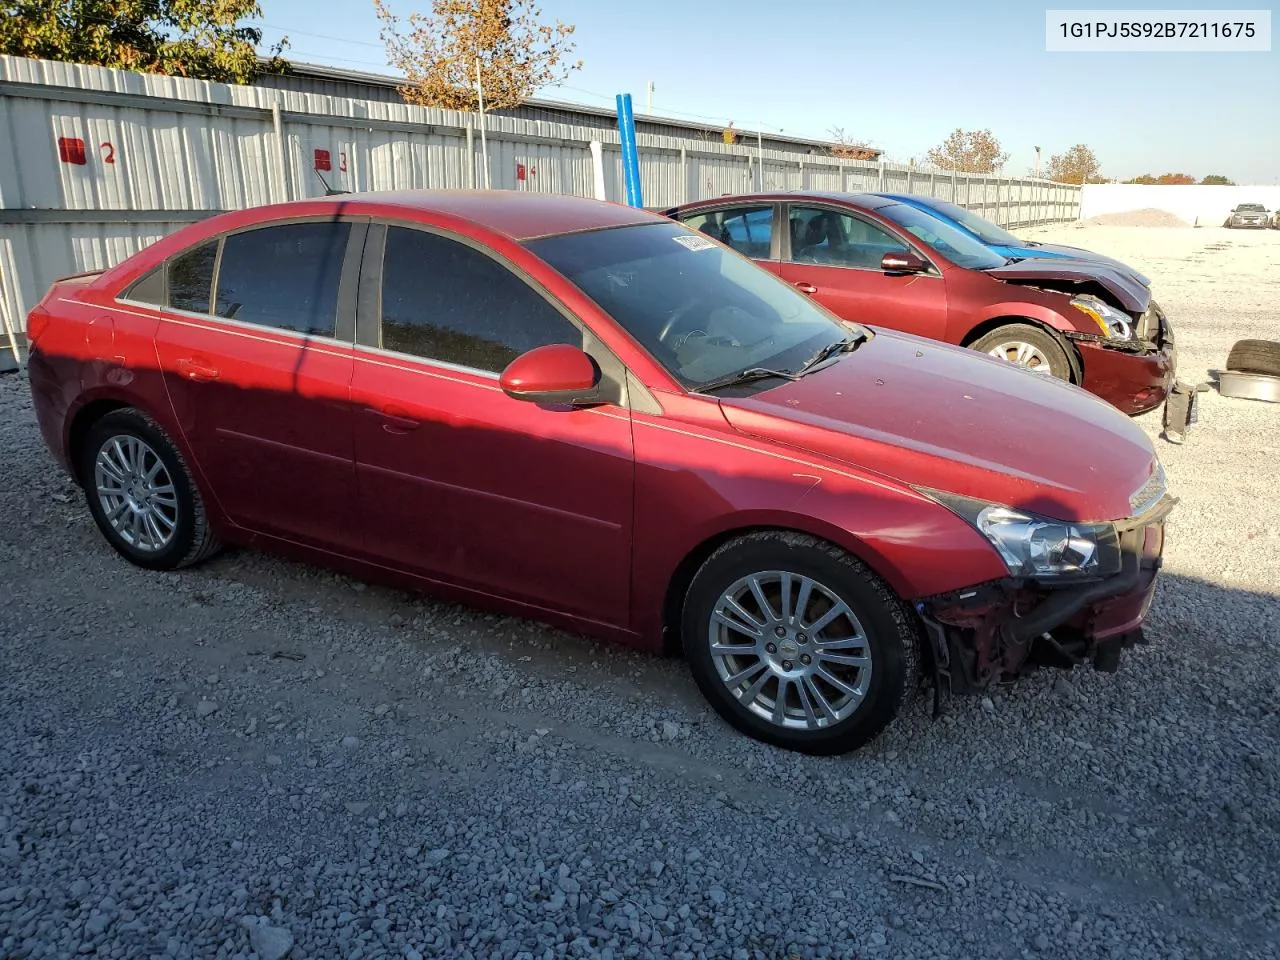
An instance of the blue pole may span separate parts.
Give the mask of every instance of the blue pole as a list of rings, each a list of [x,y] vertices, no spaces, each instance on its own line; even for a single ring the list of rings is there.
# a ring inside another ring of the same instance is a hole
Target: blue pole
[[[618,122],[622,155],[626,204],[635,207],[643,206],[631,94],[619,94],[617,99]]]

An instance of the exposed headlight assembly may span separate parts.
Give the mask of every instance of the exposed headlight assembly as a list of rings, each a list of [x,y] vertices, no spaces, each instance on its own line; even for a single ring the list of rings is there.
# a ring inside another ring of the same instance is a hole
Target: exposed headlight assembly
[[[1083,295],[1071,299],[1071,305],[1091,317],[1098,326],[1103,335],[1109,338],[1129,340],[1133,337],[1132,319],[1128,315],[1093,296]]]
[[[1108,522],[1094,523],[1065,522],[943,491],[917,487],[920,492],[948,508],[970,523],[993,545],[1013,577],[1053,580],[1064,579],[1099,579],[1120,573],[1121,559],[1118,535],[1113,524]]]

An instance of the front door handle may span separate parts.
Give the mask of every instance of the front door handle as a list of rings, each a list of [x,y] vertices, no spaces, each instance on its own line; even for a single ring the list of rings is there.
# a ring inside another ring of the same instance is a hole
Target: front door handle
[[[808,295],[812,295],[817,292],[817,288],[813,285],[804,281],[794,282],[794,286],[802,292]]]
[[[221,372],[216,368],[200,362],[192,358],[182,358],[177,361],[178,370],[188,379],[199,382],[207,382],[217,380]]]
[[[389,406],[381,408],[366,407],[366,412],[379,417],[384,421],[383,428],[387,433],[401,434],[415,429],[420,426],[420,421],[408,416],[406,412],[395,407]]]

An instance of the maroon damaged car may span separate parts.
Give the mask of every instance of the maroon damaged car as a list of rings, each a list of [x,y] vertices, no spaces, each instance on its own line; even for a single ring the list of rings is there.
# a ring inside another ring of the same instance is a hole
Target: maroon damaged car
[[[893,199],[871,194],[787,192],[715,198],[668,209],[665,214],[730,246],[783,278],[847,321],[885,327],[970,348],[1017,364],[1028,370],[1078,384],[1132,416],[1160,407],[1174,382],[1176,355],[1170,323],[1145,286],[1126,273],[1098,263],[1065,259],[1012,260],[998,254],[937,217]]]

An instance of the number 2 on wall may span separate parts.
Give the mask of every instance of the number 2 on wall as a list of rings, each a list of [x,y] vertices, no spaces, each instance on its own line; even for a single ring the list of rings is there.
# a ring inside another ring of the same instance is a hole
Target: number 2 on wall
[[[104,152],[103,162],[107,164],[115,164],[115,146],[110,142],[101,142],[100,147]]]

